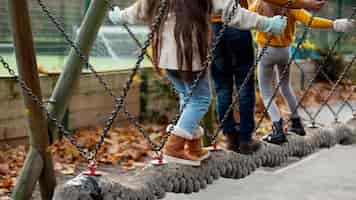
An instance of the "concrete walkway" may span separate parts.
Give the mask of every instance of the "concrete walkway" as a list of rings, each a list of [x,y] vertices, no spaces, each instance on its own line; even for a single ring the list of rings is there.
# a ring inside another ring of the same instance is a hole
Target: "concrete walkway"
[[[251,175],[243,179],[238,180],[226,179],[220,179],[201,192],[189,195],[179,194],[168,194],[165,200],[240,200],[238,199],[247,200],[335,200],[339,199],[346,200],[356,200],[356,146],[338,146],[331,149],[325,149],[312,155],[285,167],[273,170],[261,168]]]
[[[167,194],[166,200],[256,200],[335,200],[339,199],[346,200],[356,200],[356,146],[337,146],[330,149],[324,149],[307,157],[300,160],[296,159],[292,160],[290,164],[284,166],[276,169],[261,168],[251,175],[243,179],[238,180],[226,179],[220,179],[216,181],[206,189],[198,193],[189,195],[181,194]],[[327,108],[325,107],[320,114],[317,120],[320,123],[326,124],[332,122],[333,118]],[[352,116],[351,109],[344,108],[340,116],[340,121],[348,121]],[[340,104],[331,106],[335,109],[339,108]],[[316,108],[311,108],[310,111],[315,112]]]

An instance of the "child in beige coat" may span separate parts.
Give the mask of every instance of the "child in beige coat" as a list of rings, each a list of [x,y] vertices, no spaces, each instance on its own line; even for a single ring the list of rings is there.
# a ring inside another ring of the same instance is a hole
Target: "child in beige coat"
[[[183,105],[190,91],[197,73],[203,71],[203,64],[208,54],[210,43],[210,17],[214,14],[222,14],[224,18],[230,14],[235,1],[231,0],[169,0],[168,11],[164,21],[160,25],[158,33],[155,33],[155,38],[152,45],[154,50],[153,54],[154,62],[161,68],[166,70],[166,73],[180,95],[180,104],[182,113],[176,125],[172,127],[173,131],[167,142],[164,151],[164,158],[169,162],[195,166],[199,166],[201,161],[209,157],[209,152],[205,150],[201,147],[201,139],[203,131],[199,124],[204,115],[208,111],[211,99],[210,86],[207,72],[201,77],[193,91],[193,94],[183,110]],[[159,7],[159,0],[140,0],[122,11],[117,7],[108,14],[113,23],[148,24],[152,23]],[[241,29],[256,29],[263,32],[280,33],[285,29],[286,20],[279,16],[269,18],[249,11],[239,6],[229,25],[238,27]]]

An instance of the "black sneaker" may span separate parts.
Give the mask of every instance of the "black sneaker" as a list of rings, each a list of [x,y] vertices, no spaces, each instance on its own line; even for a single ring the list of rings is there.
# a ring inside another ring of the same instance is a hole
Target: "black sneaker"
[[[263,140],[269,143],[276,144],[281,144],[288,141],[287,140],[287,139],[284,132],[283,127],[283,120],[281,119],[280,121],[276,122],[274,122],[272,127],[273,131],[270,134],[263,138]]]
[[[305,130],[300,118],[292,118],[291,121],[291,126],[288,130],[288,132],[292,132],[296,134],[301,136],[305,136],[306,134]]]

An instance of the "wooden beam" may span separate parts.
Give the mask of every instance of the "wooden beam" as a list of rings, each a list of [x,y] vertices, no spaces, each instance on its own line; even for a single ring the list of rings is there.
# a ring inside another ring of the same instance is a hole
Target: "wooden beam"
[[[56,103],[50,104],[48,108],[52,115],[61,121],[69,104],[71,98],[74,91],[78,85],[78,82],[80,78],[80,74],[83,66],[83,61],[78,55],[76,51],[72,48],[66,62],[63,70],[56,85],[53,93],[50,100]],[[97,34],[106,16],[108,9],[108,5],[106,1],[100,0],[92,0],[83,22],[80,28],[80,31],[76,41],[77,45],[83,54],[83,55],[87,57],[92,47],[95,40],[96,40]],[[52,124],[50,124],[50,131],[52,135],[54,140],[59,138],[57,132],[56,127]]]
[[[37,65],[34,48],[32,32],[27,0],[9,0],[9,9],[12,29],[13,39],[14,39],[17,65],[19,76],[32,91],[39,99],[42,99],[39,77],[38,76]],[[41,167],[41,171],[40,182],[42,199],[51,199],[54,189],[56,183],[55,178],[51,155],[48,151],[49,140],[48,137],[48,130],[46,118],[39,105],[37,105],[23,90],[23,95],[25,106],[25,112],[28,117],[30,145],[34,151],[39,153],[43,162],[43,167]],[[23,172],[20,176],[19,180],[24,180],[34,175],[31,172],[37,172],[35,168],[40,169],[41,163],[35,164],[32,162],[38,160],[37,155],[30,154],[26,163],[25,163]],[[15,197],[22,197],[25,199],[30,199],[34,185],[28,185],[33,184],[34,180],[33,180],[25,184],[18,182],[13,195]]]
[[[12,198],[16,200],[31,199],[32,193],[41,174],[42,170],[44,166],[44,163],[40,154],[36,149],[32,148],[30,148],[30,150],[25,161],[24,167],[22,168],[21,173],[23,175],[19,177],[16,184],[12,197]],[[28,176],[23,176],[26,175]]]

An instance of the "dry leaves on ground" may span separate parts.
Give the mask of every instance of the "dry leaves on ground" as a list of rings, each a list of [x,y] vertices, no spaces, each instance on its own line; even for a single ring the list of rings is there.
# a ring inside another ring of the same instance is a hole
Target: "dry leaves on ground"
[[[120,128],[113,128],[105,139],[102,147],[99,152],[98,157],[99,165],[109,164],[110,165],[118,165],[123,169],[130,170],[145,165],[148,156],[152,156],[149,145],[136,128],[132,126],[128,126]],[[0,152],[0,200],[7,198],[7,196],[12,189],[26,156],[26,149],[23,145],[15,148],[11,147],[1,147]],[[57,142],[51,146],[56,170],[65,175],[73,175],[79,167],[85,167],[87,162],[82,158],[76,148],[70,144],[66,139]],[[323,99],[328,96],[331,86],[324,83],[317,83],[306,96],[303,102],[304,106],[311,106],[320,105]],[[92,149],[98,141],[99,137],[103,130],[101,127],[96,127],[77,130],[75,134],[78,143]],[[347,84],[337,88],[335,95],[333,95],[328,103],[333,103],[344,99],[351,95],[350,100],[356,100],[356,87],[349,84]],[[150,124],[145,127],[151,138],[157,142],[161,137],[164,130],[164,125],[154,125]],[[265,118],[260,129],[255,133],[259,137],[264,135],[271,130],[271,123],[269,119]],[[264,108],[261,98],[257,94],[256,117],[258,121],[262,115]],[[281,96],[278,96],[276,101],[282,112],[283,117],[289,115],[288,110]],[[300,98],[304,92],[296,92]]]
[[[24,162],[26,155],[26,150],[24,146],[21,146],[14,148],[7,146],[0,148],[0,198],[5,196],[10,192],[13,187],[16,180],[17,175],[18,176]]]
[[[118,165],[121,169],[130,170],[138,167],[142,167],[147,160],[147,156],[151,154],[149,145],[143,138],[141,134],[133,127],[128,126],[124,128],[113,128],[110,132],[98,154],[98,164],[101,165],[107,164],[112,165]],[[0,198],[6,197],[13,188],[26,156],[26,150],[24,146],[20,146],[15,148],[9,146],[1,149],[0,154]],[[50,147],[53,155],[55,170],[65,175],[72,175],[80,168],[86,167],[87,162],[82,158],[76,148],[70,144],[67,140],[64,139],[57,142]],[[78,143],[92,149],[103,130],[101,127],[77,130],[76,133],[75,132]],[[163,126],[150,125],[147,129],[148,133],[156,133],[163,130]]]

